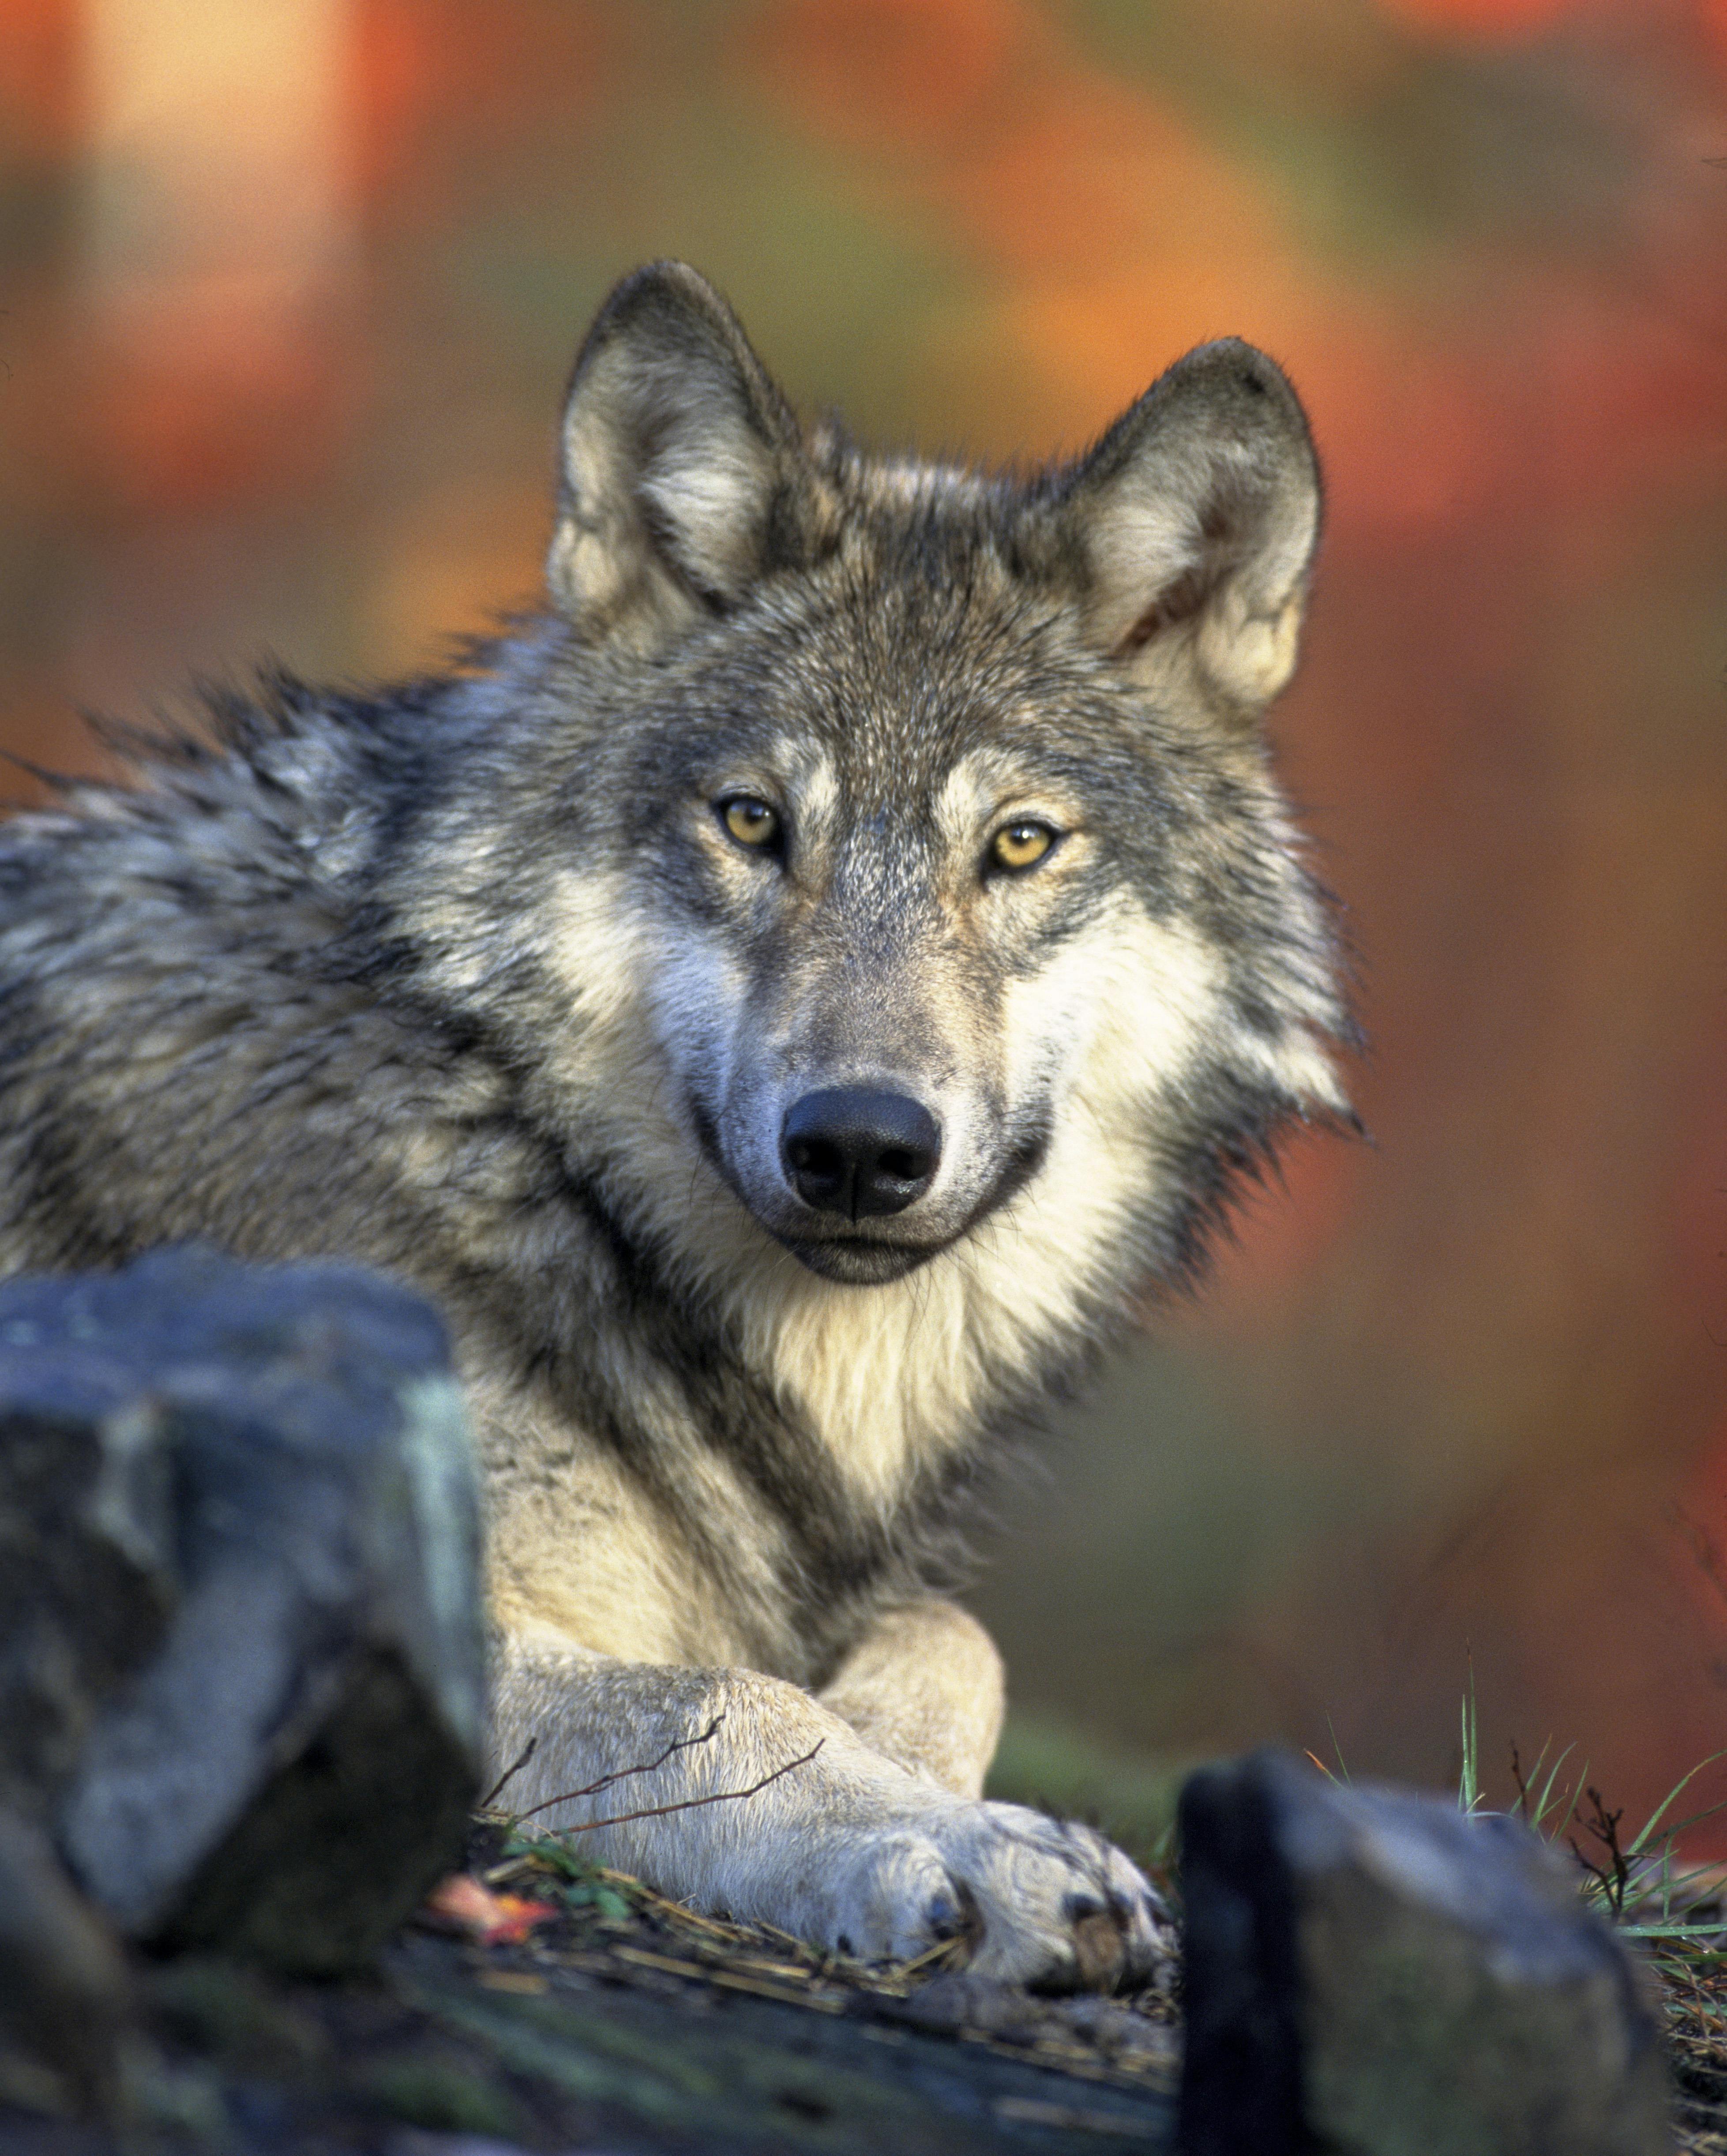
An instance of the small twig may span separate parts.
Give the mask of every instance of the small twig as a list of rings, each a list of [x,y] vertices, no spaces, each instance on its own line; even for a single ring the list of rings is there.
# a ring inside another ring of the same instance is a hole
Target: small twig
[[[723,1713],[715,1717],[706,1729],[696,1737],[673,1741],[656,1759],[608,1774],[590,1784],[561,1794],[515,1815],[518,1822],[553,1806],[595,1794],[622,1780],[651,1774],[666,1763],[676,1753],[705,1743],[712,1740],[725,1717]]]
[[[1510,1747],[1510,1771],[1518,1792],[1518,1810],[1520,1818],[1527,1824],[1530,1819],[1528,1786],[1522,1771],[1518,1746],[1514,1738]],[[1541,1762],[1538,1758],[1535,1771],[1539,1772]]]
[[[1578,1861],[1600,1884],[1612,1914],[1617,1918],[1622,1915],[1631,1877],[1629,1862],[1618,1844],[1617,1830],[1624,1810],[1607,1813],[1599,1791],[1591,1785],[1585,1792],[1594,1809],[1593,1815],[1581,1823],[1602,1845],[1608,1857],[1606,1867],[1596,1865],[1583,1856],[1574,1838],[1566,1837]]]
[[[506,1769],[481,1800],[477,1809],[483,1811],[488,1810],[506,1784],[530,1760],[537,1745],[538,1737],[537,1732],[530,1737],[527,1744],[514,1763]]]
[[[748,1787],[722,1791],[614,1815],[561,1825],[554,1830],[560,1834],[584,1831],[679,1812],[686,1810],[752,1797],[798,1767],[810,1763],[825,1744],[825,1738],[819,1739],[808,1752],[779,1766]]]

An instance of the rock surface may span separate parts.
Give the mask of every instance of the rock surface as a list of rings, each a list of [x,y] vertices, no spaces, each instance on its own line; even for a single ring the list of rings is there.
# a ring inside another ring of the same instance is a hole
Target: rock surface
[[[52,2115],[104,2115],[117,2105],[122,2072],[121,2048],[132,2019],[131,1984],[117,1944],[69,1883],[41,1830],[10,1810],[0,1808],[0,2101]]]
[[[159,1251],[116,1274],[13,1280],[0,1290],[0,1797],[49,1830],[74,1876],[126,1935],[162,1943],[205,1943],[312,1974],[363,1961],[459,1851],[477,1773],[484,1686],[474,1476],[442,1326],[427,1305],[392,1282],[346,1266],[243,1267],[201,1249]]]
[[[1653,2009],[1625,1947],[1580,1901],[1575,1874],[1517,1820],[1464,1815],[1442,1799],[1333,1783],[1285,1755],[1263,1753],[1191,1777],[1180,1814],[1186,1927],[1186,2042],[1180,2110],[1182,2156],[1292,2156],[1347,2150],[1350,2156],[1653,2156],[1672,2147],[1666,2077]]]

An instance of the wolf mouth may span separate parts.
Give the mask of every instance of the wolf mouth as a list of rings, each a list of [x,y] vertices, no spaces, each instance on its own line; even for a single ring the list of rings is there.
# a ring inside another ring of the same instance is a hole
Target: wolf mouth
[[[949,1248],[956,1237],[920,1245],[888,1242],[860,1237],[840,1237],[805,1240],[776,1232],[776,1239],[809,1270],[838,1283],[861,1286],[884,1285],[905,1276]]]

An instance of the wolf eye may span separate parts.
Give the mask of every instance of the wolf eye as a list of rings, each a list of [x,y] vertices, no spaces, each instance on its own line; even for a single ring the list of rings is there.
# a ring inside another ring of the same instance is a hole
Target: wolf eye
[[[730,837],[742,846],[758,850],[771,849],[777,842],[781,831],[781,819],[777,812],[767,803],[754,796],[739,795],[728,798],[718,804],[720,819]]]
[[[1050,826],[1039,821],[1027,819],[1011,824],[997,833],[989,848],[989,866],[1012,873],[1019,873],[1033,868],[1048,855],[1055,843],[1057,834]]]

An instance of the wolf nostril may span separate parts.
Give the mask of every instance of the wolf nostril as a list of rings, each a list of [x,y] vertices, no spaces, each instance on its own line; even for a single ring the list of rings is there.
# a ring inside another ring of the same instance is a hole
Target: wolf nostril
[[[785,1148],[787,1162],[797,1175],[820,1180],[838,1180],[845,1173],[845,1158],[840,1147],[829,1140],[817,1137],[801,1137],[789,1142]]]
[[[782,1129],[782,1158],[787,1179],[803,1202],[815,1209],[857,1218],[900,1212],[922,1195],[933,1180],[940,1157],[940,1129],[929,1111],[907,1096],[878,1089],[841,1087],[807,1094],[788,1110]]]

